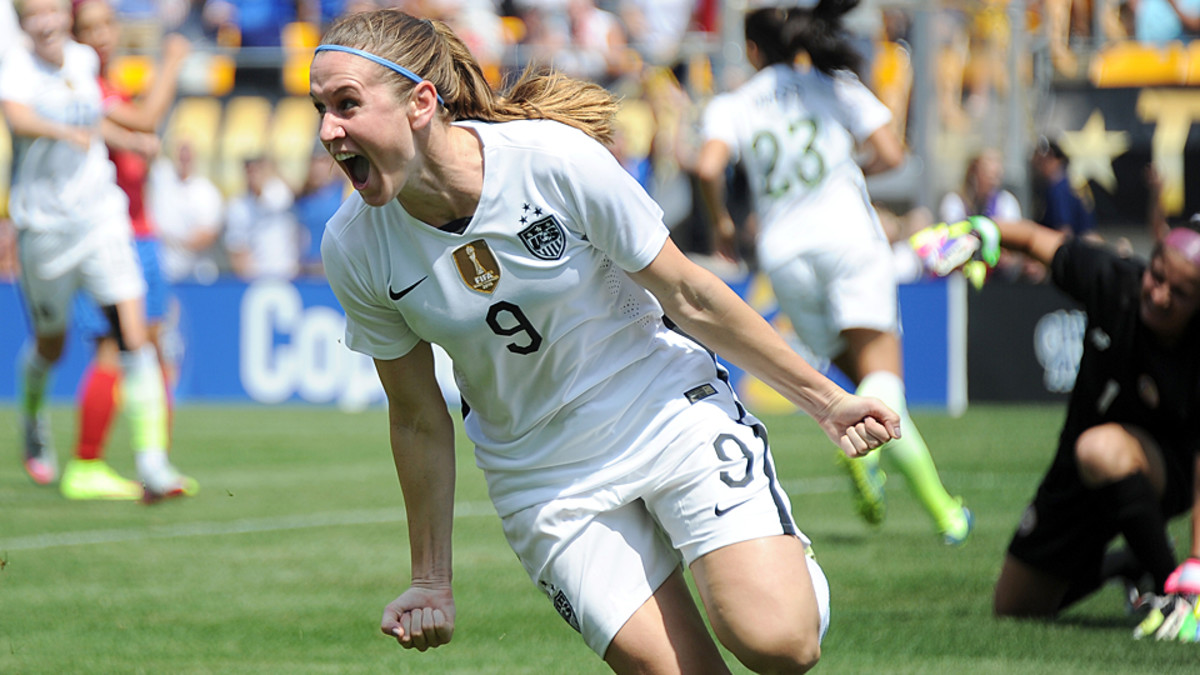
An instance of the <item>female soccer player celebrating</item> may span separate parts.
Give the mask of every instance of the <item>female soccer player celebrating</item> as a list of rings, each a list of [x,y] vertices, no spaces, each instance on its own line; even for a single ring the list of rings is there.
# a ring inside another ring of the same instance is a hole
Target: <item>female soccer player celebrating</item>
[[[756,243],[758,263],[769,278],[780,306],[804,344],[817,356],[831,361],[856,384],[858,394],[878,397],[901,415],[905,435],[881,451],[856,460],[843,458],[858,494],[858,511],[871,524],[883,521],[884,508],[880,454],[886,455],[904,475],[947,544],[963,544],[971,527],[971,513],[945,491],[924,441],[908,417],[902,375],[899,316],[892,251],[867,194],[864,175],[895,167],[902,157],[902,146],[889,125],[891,114],[853,74],[859,58],[840,27],[841,16],[858,4],[856,0],[822,0],[812,9],[766,7],[750,11],[745,17],[746,55],[758,72],[737,91],[715,98],[705,112],[703,143],[697,165],[704,200],[715,225],[720,251],[733,256],[734,223],[724,201],[726,166],[739,158],[747,169],[759,224]],[[869,161],[861,168],[854,159],[857,143],[867,148]],[[800,54],[807,54],[811,69],[794,66]]]
[[[898,417],[877,400],[848,395],[798,357],[757,314],[716,278],[689,262],[670,241],[659,209],[599,141],[609,136],[615,100],[599,87],[559,76],[526,74],[505,97],[493,92],[463,42],[444,24],[386,10],[349,15],[330,28],[311,62],[311,94],[321,118],[320,138],[357,190],[327,225],[321,250],[330,283],[347,315],[347,345],[372,357],[388,397],[392,451],[408,513],[412,584],[383,611],[382,630],[406,647],[424,650],[450,641],[456,616],[451,588],[451,537],[455,467],[453,424],[434,377],[431,342],[451,355],[465,406],[464,424],[510,544],[532,578],[566,620],[616,672],[726,672],[684,581],[680,561],[689,566],[717,636],[746,666],[759,671],[804,670],[815,664],[828,615],[827,586],[775,476],[764,430],[739,404],[706,345],[765,380],[812,416],[847,455],[858,456],[899,435]],[[664,313],[688,335],[668,329]]]

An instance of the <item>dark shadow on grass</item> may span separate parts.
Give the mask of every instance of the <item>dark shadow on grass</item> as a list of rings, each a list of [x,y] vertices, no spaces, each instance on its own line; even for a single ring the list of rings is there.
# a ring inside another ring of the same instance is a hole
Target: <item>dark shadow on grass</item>
[[[1115,629],[1130,630],[1137,625],[1137,621],[1130,616],[1106,615],[1062,615],[1051,618],[1023,617],[992,617],[996,621],[1013,625],[1019,625],[1024,624],[1051,627],[1060,626],[1066,628],[1075,628],[1105,630]]]
[[[1138,624],[1133,618],[1124,616],[1065,616],[1052,622],[1072,627],[1096,629],[1114,629],[1130,630]]]

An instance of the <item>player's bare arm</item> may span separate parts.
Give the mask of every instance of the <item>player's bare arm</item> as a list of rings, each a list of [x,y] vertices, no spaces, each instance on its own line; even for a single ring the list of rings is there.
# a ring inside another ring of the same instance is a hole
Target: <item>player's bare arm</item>
[[[103,118],[101,122],[101,134],[106,144],[111,148],[137,153],[148,160],[153,159],[159,152],[161,148],[161,142],[156,134],[143,132],[130,129],[115,123],[108,118]]]
[[[451,589],[452,571],[451,541],[455,476],[454,438],[453,424],[435,376],[433,354],[429,343],[421,342],[404,356],[393,360],[375,360],[376,368],[388,399],[390,444],[406,507],[411,557],[412,586],[385,608],[380,629],[386,634],[395,637],[402,646],[422,650],[448,642],[452,638],[455,612]]]
[[[70,142],[81,149],[87,149],[93,132],[87,128],[56,122],[42,117],[32,108],[24,104],[13,101],[2,101],[0,107],[13,135],[34,138],[41,137]]]
[[[724,142],[717,140],[708,140],[702,145],[696,164],[696,171],[703,202],[713,224],[717,252],[732,259],[736,258],[735,233],[735,224],[725,204],[726,181],[726,169],[731,156],[730,149]]]
[[[128,129],[148,133],[155,133],[176,99],[178,76],[191,49],[190,42],[180,34],[171,34],[164,38],[162,48],[163,55],[157,76],[152,79],[149,88],[145,94],[132,101],[118,103],[106,112],[106,116],[116,123]]]
[[[1045,227],[1027,219],[1018,221],[999,221],[995,223],[1000,234],[1000,243],[1005,248],[1023,253],[1047,265],[1051,263],[1055,253],[1066,239],[1068,235],[1061,231]]]
[[[899,167],[904,158],[904,149],[903,145],[890,123],[875,130],[863,143],[863,148],[868,156],[861,166],[864,176],[879,174]]]
[[[746,304],[721,280],[693,263],[668,239],[657,257],[644,269],[632,275],[635,280],[653,293],[663,306],[666,314],[688,334],[768,384],[817,420],[830,438],[850,456],[858,456],[900,435],[898,415],[879,402],[850,395],[817,371],[795,352],[761,316]]]

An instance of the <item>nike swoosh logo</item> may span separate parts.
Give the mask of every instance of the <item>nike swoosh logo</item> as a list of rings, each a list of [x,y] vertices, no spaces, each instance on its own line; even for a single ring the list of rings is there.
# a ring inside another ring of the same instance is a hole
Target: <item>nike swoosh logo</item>
[[[398,292],[393,290],[389,283],[388,290],[389,297],[394,301],[398,301],[415,288],[429,277],[426,276]]]
[[[723,509],[718,505],[714,506],[714,512],[715,516],[720,517],[733,510],[747,503],[753,499],[749,498],[736,503],[728,507]]]

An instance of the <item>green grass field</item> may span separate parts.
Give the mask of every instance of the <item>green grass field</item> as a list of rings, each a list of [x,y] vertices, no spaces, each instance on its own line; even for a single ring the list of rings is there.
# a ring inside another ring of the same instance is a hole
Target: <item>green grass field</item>
[[[408,559],[399,488],[391,464],[382,409],[351,415],[320,407],[182,407],[176,415],[174,460],[202,483],[199,496],[149,507],[131,503],[73,503],[29,481],[20,468],[14,409],[0,410],[0,673],[608,673],[528,580],[503,538],[467,444],[461,441],[455,547],[456,633],[452,644],[426,653],[404,651],[377,630],[382,608],[407,584]],[[963,496],[977,516],[974,538],[961,550],[943,547],[898,474],[889,481],[889,516],[883,526],[872,530],[854,516],[846,483],[832,461],[832,448],[807,416],[765,416],[779,470],[801,526],[812,538],[832,586],[833,618],[818,673],[1198,673],[1200,645],[1134,642],[1118,589],[1107,588],[1053,623],[998,621],[990,613],[991,589],[1009,536],[1049,459],[1063,412],[1061,406],[973,406],[965,416],[915,415],[950,490]],[[117,427],[109,460],[126,475],[134,474],[123,428]],[[53,409],[60,453],[73,441],[73,410]],[[1186,546],[1186,523],[1176,522],[1172,533]]]

